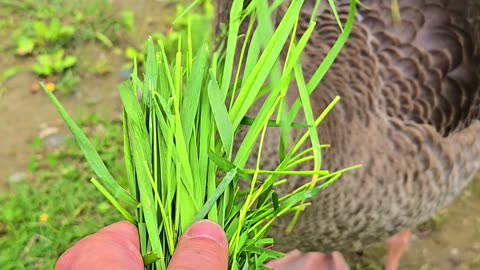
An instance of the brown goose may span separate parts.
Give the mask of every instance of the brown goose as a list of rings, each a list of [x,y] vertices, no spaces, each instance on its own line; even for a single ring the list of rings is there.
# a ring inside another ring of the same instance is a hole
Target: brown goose
[[[358,6],[355,26],[344,48],[311,98],[318,115],[337,94],[343,98],[318,129],[322,143],[331,143],[331,148],[323,153],[323,166],[331,171],[362,163],[364,168],[347,174],[320,194],[300,217],[292,234],[285,234],[289,219],[279,221],[271,231],[276,240],[276,248],[285,251],[295,249],[306,251],[358,250],[366,245],[387,239],[387,270],[397,269],[401,255],[408,242],[410,228],[426,220],[453,200],[472,179],[480,166],[480,61],[480,3],[473,0],[398,0],[402,19],[400,25],[392,25],[391,0],[363,0],[364,7]],[[303,55],[302,65],[307,78],[311,76],[339,35],[339,30],[327,2],[322,1],[317,27]],[[315,0],[306,0],[299,26],[305,31]],[[220,22],[225,19],[229,0],[217,0],[217,16]],[[336,0],[336,5],[341,17],[346,20],[350,2],[346,0]],[[290,179],[286,188],[291,190],[308,179]],[[297,260],[300,256],[296,251],[287,260]],[[317,257],[326,265],[333,258]],[[272,136],[269,141],[274,145],[276,136]],[[318,265],[316,269],[328,269]]]

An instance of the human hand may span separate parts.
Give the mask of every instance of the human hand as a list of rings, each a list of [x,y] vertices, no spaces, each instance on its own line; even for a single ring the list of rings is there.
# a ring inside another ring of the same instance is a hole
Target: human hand
[[[138,231],[132,224],[123,221],[108,226],[94,234],[84,238],[64,253],[57,262],[55,270],[66,270],[87,269],[91,270],[104,269],[124,269],[139,270],[143,269],[143,263],[139,248]],[[228,244],[223,230],[217,225],[209,221],[201,221],[192,225],[179,240],[177,247],[168,269],[172,270],[183,269],[201,269],[226,270],[228,262]],[[301,269],[306,270],[314,269],[323,270],[349,270],[340,253],[325,254],[319,253],[302,253],[296,250],[289,253],[283,258],[269,262],[266,267],[277,270]]]
[[[94,234],[86,237],[81,240],[63,254],[56,263],[55,270],[67,270],[86,269],[90,270],[105,269],[119,269],[140,270],[144,269],[142,258],[139,247],[138,232],[135,226],[125,221],[122,221],[106,227]],[[182,236],[177,245],[176,250],[169,266],[168,270],[208,269],[217,270],[227,270],[228,264],[228,243],[224,232],[218,225],[212,222],[204,220],[193,224]]]

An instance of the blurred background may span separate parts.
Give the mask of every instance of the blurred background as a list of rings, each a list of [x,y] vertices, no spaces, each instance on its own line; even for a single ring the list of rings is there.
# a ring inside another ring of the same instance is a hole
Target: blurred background
[[[121,220],[121,216],[100,194],[89,181],[93,174],[57,112],[39,86],[39,82],[43,81],[87,134],[113,174],[122,185],[127,185],[123,175],[122,109],[117,90],[117,85],[129,78],[135,57],[141,69],[146,49],[144,45],[149,36],[162,39],[169,55],[175,51],[178,38],[186,34],[187,16],[173,25],[173,21],[191,2],[187,0],[22,0],[0,0],[0,255],[0,269],[52,269],[57,257],[76,241],[110,223]],[[480,181],[476,180],[452,206],[415,230],[412,243],[402,263],[401,269],[429,270],[438,269],[480,270]],[[210,0],[203,0],[191,13],[194,48],[211,35],[212,6]],[[359,254],[350,254],[351,269],[382,269],[383,250],[380,245]]]

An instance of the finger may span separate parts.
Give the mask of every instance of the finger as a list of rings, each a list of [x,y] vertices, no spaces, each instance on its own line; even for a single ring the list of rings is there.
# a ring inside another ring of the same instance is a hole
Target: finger
[[[126,269],[139,270],[143,270],[143,263],[139,248],[138,232],[135,226],[125,221],[122,221],[108,226],[94,234],[86,237],[81,240],[62,255],[57,262],[54,270],[67,270],[86,269],[90,270],[111,269],[117,269],[121,270]]]
[[[183,234],[178,243],[170,264],[168,268],[170,270],[179,270],[177,269],[188,270],[192,269],[226,270],[228,266],[228,243],[224,232],[222,228],[216,224],[207,220],[203,220],[194,224]]]
[[[344,258],[341,253],[337,252],[333,252],[332,255],[333,261],[336,268],[336,269],[341,270],[349,270],[349,268]]]

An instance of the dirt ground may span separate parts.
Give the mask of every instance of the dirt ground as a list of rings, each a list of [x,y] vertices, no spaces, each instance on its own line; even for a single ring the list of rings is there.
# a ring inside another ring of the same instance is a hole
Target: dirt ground
[[[419,228],[415,231],[411,245],[403,259],[401,269],[419,269],[426,265],[423,269],[460,270],[480,270],[480,180],[476,180],[469,188],[454,204],[444,211],[433,221]],[[57,127],[66,130],[55,109],[41,92],[32,93],[31,89],[32,85],[38,82],[38,78],[27,72],[21,72],[6,83],[7,90],[0,98],[0,122],[1,126],[0,155],[0,192],[8,192],[7,183],[11,176],[20,173],[26,172],[29,158],[32,153],[32,140],[48,127]],[[102,117],[110,117],[121,112],[121,108],[116,88],[118,84],[124,80],[120,75],[121,59],[110,52],[93,45],[84,48],[82,57],[94,59],[107,58],[111,60],[113,69],[111,73],[103,76],[84,75],[73,96],[65,96],[60,99],[67,111],[76,116],[95,111]],[[168,25],[162,22],[162,12],[165,12],[166,4],[159,1],[149,1],[113,0],[112,4],[118,9],[127,8],[133,11],[136,15],[139,34],[144,40],[150,31],[161,29],[167,29]],[[11,53],[3,51],[0,56],[0,73],[7,67],[14,65],[25,64],[24,60],[13,57]],[[373,249],[366,252],[367,256],[378,257],[378,249]],[[8,37],[4,37],[0,44],[7,41]]]

